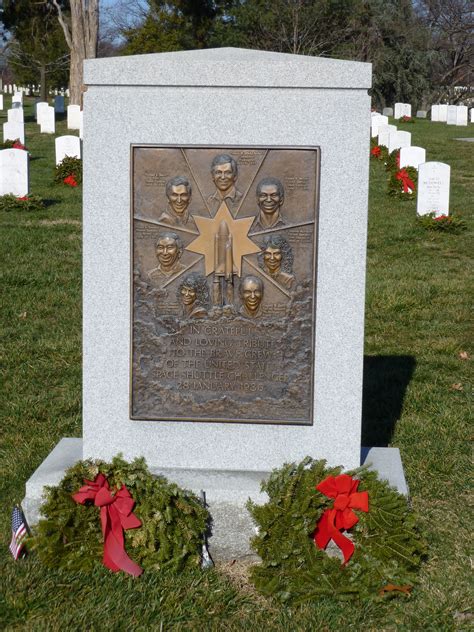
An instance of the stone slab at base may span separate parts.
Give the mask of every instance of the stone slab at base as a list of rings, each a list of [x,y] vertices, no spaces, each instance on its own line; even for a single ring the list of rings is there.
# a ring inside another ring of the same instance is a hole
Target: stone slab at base
[[[213,522],[213,533],[209,540],[210,552],[214,559],[224,561],[252,555],[248,540],[255,534],[255,527],[244,505],[248,498],[263,504],[266,500],[266,495],[260,492],[260,482],[269,476],[270,472],[207,470],[167,469],[151,469],[154,473],[161,474],[185,488],[197,493],[201,490],[206,491],[206,496]],[[63,438],[28,480],[26,484],[26,493],[22,505],[28,524],[33,525],[39,521],[44,486],[57,485],[65,474],[66,469],[82,458],[82,438]],[[409,495],[399,449],[375,447],[361,449],[361,463],[378,472],[380,477],[386,480],[402,494]]]

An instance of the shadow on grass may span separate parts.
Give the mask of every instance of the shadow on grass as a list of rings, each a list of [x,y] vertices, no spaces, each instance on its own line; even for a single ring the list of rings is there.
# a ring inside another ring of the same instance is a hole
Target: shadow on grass
[[[45,208],[47,208],[61,203],[61,201],[57,199],[43,199],[43,201]]]
[[[364,356],[362,419],[362,445],[370,447],[386,447],[391,441],[396,423],[401,415],[405,393],[415,370],[416,362],[415,358],[411,356]]]

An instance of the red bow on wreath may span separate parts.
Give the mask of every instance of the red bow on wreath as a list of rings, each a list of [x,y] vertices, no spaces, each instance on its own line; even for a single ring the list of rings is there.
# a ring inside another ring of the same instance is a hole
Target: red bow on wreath
[[[397,172],[396,177],[397,180],[401,181],[403,188],[403,193],[412,193],[415,189],[415,184],[410,178],[408,173],[405,169],[401,169],[401,170]]]
[[[100,507],[100,514],[104,543],[103,564],[112,571],[122,570],[133,576],[138,576],[144,571],[128,557],[124,547],[124,530],[140,527],[142,523],[132,512],[135,502],[124,485],[112,496],[107,479],[101,472],[93,481],[83,480],[87,484],[71,497],[78,503],[84,504],[88,501],[93,501],[96,506]]]
[[[347,530],[354,526],[359,520],[353,509],[358,509],[365,512],[369,511],[367,491],[357,492],[359,481],[352,478],[348,475],[342,474],[336,477],[330,476],[317,485],[316,489],[328,497],[335,499],[333,509],[327,509],[317,523],[314,540],[319,549],[325,549],[331,538],[342,552],[344,557],[344,564],[347,564],[353,553],[355,548],[351,540],[341,533],[341,529]]]
[[[376,146],[371,149],[371,155],[377,158],[379,158],[381,154],[381,150],[380,146]]]

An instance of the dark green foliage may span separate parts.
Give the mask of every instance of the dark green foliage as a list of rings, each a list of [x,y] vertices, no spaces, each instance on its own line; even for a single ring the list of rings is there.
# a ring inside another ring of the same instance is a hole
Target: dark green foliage
[[[226,0],[194,0],[190,2],[183,0],[176,0],[172,2],[165,2],[161,0],[149,0],[147,14],[140,26],[134,26],[124,29],[121,33],[126,41],[122,51],[125,54],[137,54],[206,48],[210,46],[216,24],[221,16],[226,4]]]
[[[316,461],[307,456],[300,464],[288,464],[273,472],[270,478],[261,488],[269,495],[269,501],[261,507],[249,501],[248,507],[260,531],[253,541],[253,547],[262,559],[262,564],[253,568],[251,578],[257,589],[264,594],[289,603],[307,602],[324,595],[343,597],[378,598],[380,589],[390,583],[399,585],[416,583],[418,569],[425,554],[425,544],[418,531],[414,514],[408,508],[406,498],[378,479],[375,473],[364,469],[348,473],[361,480],[358,491],[367,491],[369,495],[369,513],[357,512],[360,521],[350,530],[356,549],[347,566],[342,567],[340,560],[316,548],[313,539],[315,526],[325,510],[333,505],[333,501],[316,490],[315,486],[328,476],[336,476],[342,472],[340,468],[325,468],[325,461]]]
[[[35,211],[43,209],[44,205],[43,199],[39,196],[26,196],[21,198],[8,194],[6,195],[0,196],[0,211],[4,211],[8,212],[13,211]]]
[[[389,155],[386,149],[387,157],[385,161],[385,165],[386,171],[392,172],[399,170],[399,160],[400,150],[395,148]]]
[[[148,471],[144,459],[137,459],[129,464],[118,455],[109,463],[98,461],[81,461],[70,468],[58,486],[48,488],[45,504],[41,507],[44,518],[40,520],[33,538],[33,547],[42,561],[50,567],[73,570],[90,571],[102,561],[103,545],[99,509],[92,505],[86,506],[76,503],[71,497],[84,485],[84,479],[94,480],[100,471],[107,477],[111,489],[117,489],[124,483],[136,502],[134,513],[142,522],[142,527],[125,531],[125,548],[131,559],[146,569],[161,570],[166,568],[176,571],[199,566],[202,540],[208,520],[208,513],[196,496],[167,481],[164,477],[155,477]]]
[[[416,168],[412,167],[405,167],[401,170],[394,168],[388,180],[388,194],[392,196],[397,197],[405,201],[412,201],[416,200],[417,194],[417,190],[418,172]],[[405,171],[408,175],[409,179],[413,182],[415,188],[412,193],[404,192],[403,182],[396,177],[401,171]]]
[[[457,215],[452,214],[450,215],[443,215],[436,218],[434,212],[429,214],[420,216],[417,217],[417,223],[426,230],[435,231],[457,233],[467,229],[467,225],[464,219]]]
[[[78,158],[66,156],[55,168],[54,173],[54,179],[56,183],[63,183],[65,178],[69,176],[73,176],[78,184],[82,183],[82,160]]]

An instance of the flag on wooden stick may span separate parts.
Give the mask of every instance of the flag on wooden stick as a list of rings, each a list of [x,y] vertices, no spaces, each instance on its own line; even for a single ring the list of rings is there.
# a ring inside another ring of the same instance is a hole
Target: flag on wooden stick
[[[12,537],[9,548],[15,560],[19,559],[23,555],[26,553],[24,540],[28,534],[28,528],[26,520],[20,507],[15,505],[12,512],[11,523]]]

